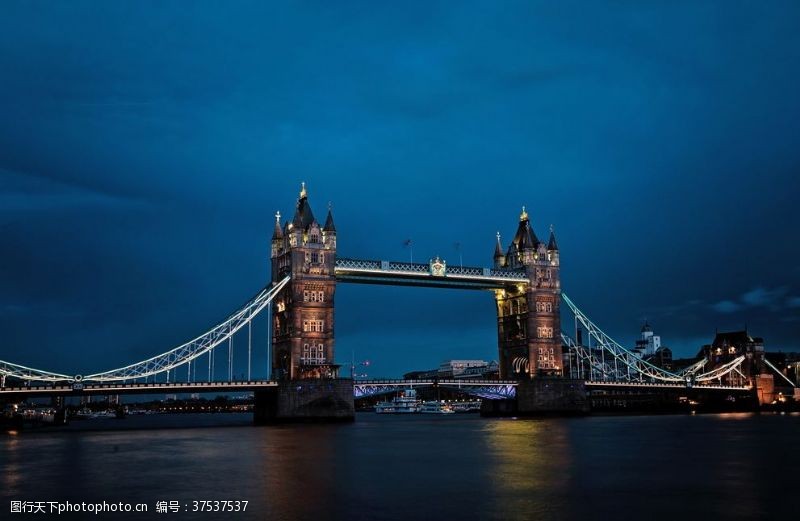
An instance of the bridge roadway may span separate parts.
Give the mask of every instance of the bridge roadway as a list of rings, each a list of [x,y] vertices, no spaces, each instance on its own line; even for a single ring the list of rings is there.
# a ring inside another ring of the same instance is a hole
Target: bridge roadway
[[[66,396],[95,395],[156,394],[233,392],[240,391],[248,392],[278,387],[278,382],[273,380],[254,380],[252,381],[123,383],[108,383],[96,384],[88,383],[53,385],[37,385],[0,388],[0,397]],[[492,399],[513,398],[519,381],[513,380],[463,379],[435,379],[415,380],[393,379],[375,379],[353,381],[355,399],[392,392],[405,388],[439,386],[451,389],[460,389],[467,393]],[[584,382],[588,390],[608,388],[655,389],[690,389],[684,383],[589,381]],[[751,387],[740,387],[698,384],[690,388],[697,389],[727,391],[741,391]]]
[[[203,393],[220,392],[252,391],[278,387],[278,382],[267,380],[216,382],[177,382],[135,383],[73,384],[38,386],[6,387],[0,388],[0,397],[59,396],[145,394]]]
[[[232,392],[241,391],[247,392],[278,387],[278,382],[273,380],[257,380],[251,381],[216,382],[169,382],[141,383],[78,383],[58,385],[38,385],[0,388],[0,397],[66,396],[95,395],[156,394]],[[516,381],[507,380],[441,379],[419,380],[358,380],[353,382],[355,398],[391,392],[403,388],[425,387],[438,385],[444,387],[475,392],[479,395],[486,394],[494,398],[514,397],[513,388],[517,385]]]
[[[753,389],[751,386],[731,386],[704,384],[695,384],[692,386],[688,386],[684,383],[658,382],[613,381],[592,380],[588,380],[584,382],[587,389],[616,388],[623,388],[640,389],[644,388],[661,389],[695,389],[729,391],[740,391]]]

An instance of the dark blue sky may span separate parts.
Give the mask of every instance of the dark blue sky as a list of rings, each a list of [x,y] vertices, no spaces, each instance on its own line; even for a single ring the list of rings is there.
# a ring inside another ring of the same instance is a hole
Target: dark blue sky
[[[631,345],[645,316],[677,355],[691,355],[720,329],[748,327],[772,349],[800,350],[800,248],[797,241],[800,156],[800,8],[796,2],[541,2],[383,3],[303,2],[272,6],[260,2],[5,2],[0,7],[0,288],[0,359],[71,373],[105,369],[157,354],[205,330],[248,298],[268,280],[267,256],[274,211],[291,214],[300,181],[308,182],[310,202],[319,217],[332,200],[342,256],[407,259],[402,240],[413,237],[415,260],[437,255],[458,263],[454,242],[461,242],[465,265],[489,265],[497,229],[510,239],[524,203],[540,236],[554,223],[562,253],[563,290],[614,338]],[[497,358],[492,295],[464,291],[341,285],[337,295],[337,359],[373,359],[372,376],[395,375],[454,357]]]

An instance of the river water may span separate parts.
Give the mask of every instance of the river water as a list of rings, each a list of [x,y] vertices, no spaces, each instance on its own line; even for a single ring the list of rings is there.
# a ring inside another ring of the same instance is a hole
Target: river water
[[[560,419],[483,419],[476,415],[392,416],[359,413],[354,424],[251,427],[249,414],[151,416],[86,421],[59,432],[30,432],[0,437],[0,519],[6,519],[12,500],[149,503],[150,514],[87,514],[69,517],[91,519],[137,519],[390,520],[411,520],[688,519],[797,519],[800,514],[800,414],[778,415],[615,416]],[[191,512],[195,500],[248,500],[247,511],[236,513]],[[154,513],[158,501],[179,501],[180,513]],[[8,519],[39,518],[43,515],[12,514]]]

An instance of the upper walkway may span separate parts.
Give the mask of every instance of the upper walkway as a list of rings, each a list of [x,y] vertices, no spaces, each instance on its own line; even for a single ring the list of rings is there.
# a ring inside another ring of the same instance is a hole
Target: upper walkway
[[[337,279],[345,282],[455,288],[485,290],[502,289],[509,286],[529,283],[528,277],[524,271],[475,267],[438,265],[434,262],[428,263],[420,263],[342,258],[336,258],[335,273]]]

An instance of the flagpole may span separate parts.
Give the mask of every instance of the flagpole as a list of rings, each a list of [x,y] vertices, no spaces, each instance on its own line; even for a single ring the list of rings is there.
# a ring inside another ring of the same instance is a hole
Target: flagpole
[[[404,246],[408,246],[410,250],[410,263],[413,264],[413,244],[412,239],[408,238],[405,242],[404,240]]]

